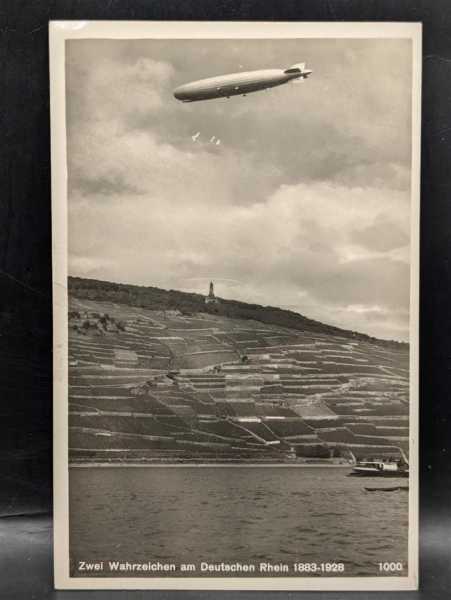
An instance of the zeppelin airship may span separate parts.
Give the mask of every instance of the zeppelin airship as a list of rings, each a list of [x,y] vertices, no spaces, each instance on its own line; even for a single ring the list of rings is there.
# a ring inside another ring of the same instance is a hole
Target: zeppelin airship
[[[188,83],[177,87],[174,91],[175,98],[184,102],[192,102],[241,95],[245,96],[250,93],[278,86],[294,80],[305,80],[313,72],[305,67],[305,63],[298,63],[286,69],[270,69],[241,72],[208,78]]]

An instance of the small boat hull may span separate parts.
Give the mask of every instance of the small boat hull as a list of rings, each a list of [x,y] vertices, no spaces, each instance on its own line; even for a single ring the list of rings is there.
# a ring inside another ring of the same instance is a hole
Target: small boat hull
[[[372,488],[364,487],[365,491],[372,492],[382,492],[403,491],[407,491],[409,490],[409,486],[392,486],[390,487],[382,487]]]

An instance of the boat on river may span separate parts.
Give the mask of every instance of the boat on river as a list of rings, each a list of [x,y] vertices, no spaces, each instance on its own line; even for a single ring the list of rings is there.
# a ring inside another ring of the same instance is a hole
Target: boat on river
[[[369,459],[357,461],[353,455],[354,463],[351,473],[348,476],[376,477],[391,477],[402,478],[409,477],[409,464],[404,452],[400,451],[401,455],[399,459],[389,458],[391,459]]]
[[[374,460],[358,461],[353,467],[352,472],[348,475],[353,476],[376,477],[409,477],[409,466],[399,461]]]

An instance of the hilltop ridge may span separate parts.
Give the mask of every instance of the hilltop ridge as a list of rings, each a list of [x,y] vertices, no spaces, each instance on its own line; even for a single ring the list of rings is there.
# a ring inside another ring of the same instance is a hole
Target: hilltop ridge
[[[156,287],[117,283],[99,280],[75,277],[68,277],[69,294],[79,298],[104,301],[108,300],[132,306],[144,308],[151,310],[179,310],[187,315],[198,313],[216,314],[231,318],[252,319],[263,323],[307,332],[328,334],[377,343],[378,345],[408,348],[408,344],[399,341],[379,339],[360,332],[343,329],[314,320],[293,311],[281,308],[248,303],[236,300],[221,298],[219,303],[213,305],[205,303],[205,295],[175,290],[167,290]]]

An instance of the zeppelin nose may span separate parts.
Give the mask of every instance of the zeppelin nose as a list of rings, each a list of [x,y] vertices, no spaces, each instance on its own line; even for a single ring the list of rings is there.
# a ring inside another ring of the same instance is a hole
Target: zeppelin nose
[[[181,100],[183,101],[187,99],[188,95],[188,93],[184,86],[179,86],[174,90],[173,94],[176,99]]]

